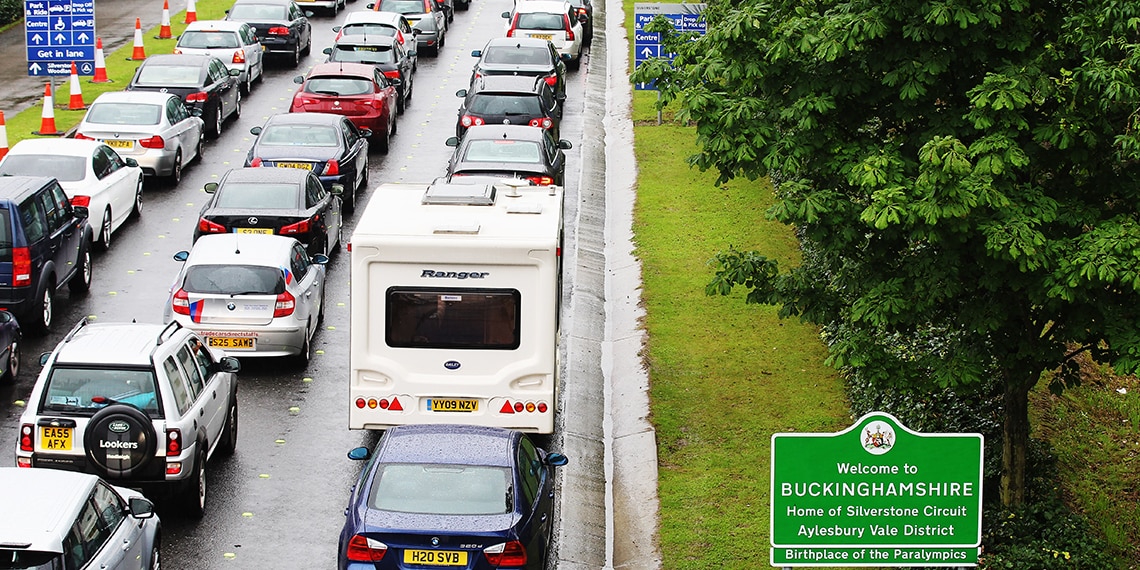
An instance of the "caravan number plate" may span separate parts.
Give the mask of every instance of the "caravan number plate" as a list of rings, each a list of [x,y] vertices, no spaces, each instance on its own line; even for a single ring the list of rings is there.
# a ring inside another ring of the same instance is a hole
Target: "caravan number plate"
[[[479,401],[474,399],[443,399],[437,398],[435,399],[428,399],[427,404],[428,411],[435,412],[477,412]]]

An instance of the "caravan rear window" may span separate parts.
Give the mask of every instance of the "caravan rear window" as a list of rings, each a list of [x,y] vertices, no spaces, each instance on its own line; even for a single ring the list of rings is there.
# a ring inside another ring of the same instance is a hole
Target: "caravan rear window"
[[[389,346],[409,348],[444,348],[510,350],[517,349],[520,344],[520,293],[513,289],[480,289],[390,288],[387,293],[386,341]]]

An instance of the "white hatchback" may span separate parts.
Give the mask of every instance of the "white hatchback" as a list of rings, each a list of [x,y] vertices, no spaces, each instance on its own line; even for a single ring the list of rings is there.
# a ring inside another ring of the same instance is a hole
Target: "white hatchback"
[[[575,70],[580,67],[584,35],[582,26],[586,19],[586,15],[579,15],[569,2],[553,0],[530,0],[523,2],[517,2],[514,11],[503,12],[502,17],[508,20],[506,37],[526,37],[551,41],[570,69]]]
[[[96,244],[105,249],[111,244],[112,234],[133,214],[140,214],[143,188],[143,171],[133,158],[123,158],[106,144],[96,140],[64,139],[26,139],[15,144],[0,163],[0,176],[11,175],[41,176],[46,173],[56,177],[73,206],[87,206],[92,225],[99,221],[95,235]]]
[[[245,22],[220,20],[212,21],[193,21],[180,36],[174,50],[174,54],[207,54],[217,57],[230,69],[238,69],[241,73],[239,80],[243,93],[249,94],[253,82],[262,80],[264,72],[264,49],[251,27]]]

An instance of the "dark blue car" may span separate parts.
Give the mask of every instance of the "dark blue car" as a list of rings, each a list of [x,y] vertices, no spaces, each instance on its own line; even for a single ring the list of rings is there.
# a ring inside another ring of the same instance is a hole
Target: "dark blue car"
[[[474,569],[543,569],[546,564],[554,504],[553,466],[566,465],[567,459],[559,453],[548,453],[534,445],[524,433],[497,428],[455,425],[408,425],[388,429],[371,455],[365,447],[353,449],[348,457],[359,460],[371,459],[354,487],[339,542],[338,565],[341,570],[396,569],[434,567]]]

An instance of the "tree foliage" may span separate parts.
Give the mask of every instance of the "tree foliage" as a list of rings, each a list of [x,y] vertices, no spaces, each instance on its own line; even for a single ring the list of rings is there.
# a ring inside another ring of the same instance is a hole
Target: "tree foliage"
[[[675,62],[649,61],[635,72],[633,81],[657,80],[664,104],[677,103],[679,119],[695,122],[700,152],[689,160],[700,169],[717,169],[721,179],[770,177],[778,200],[766,215],[796,228],[804,248],[804,261],[797,267],[779,267],[760,253],[734,250],[720,253],[709,293],[726,293],[737,284],[749,288],[748,301],[778,305],[782,314],[836,327],[844,336],[830,341],[830,362],[899,388],[965,388],[998,379],[1006,391],[1002,499],[1008,505],[1023,501],[1028,423],[1026,395],[1045,371],[1054,370],[1053,390],[1079,380],[1072,357],[1081,350],[1125,373],[1140,367],[1140,3],[1115,0],[768,0],[710,4],[705,37],[669,37]]]

